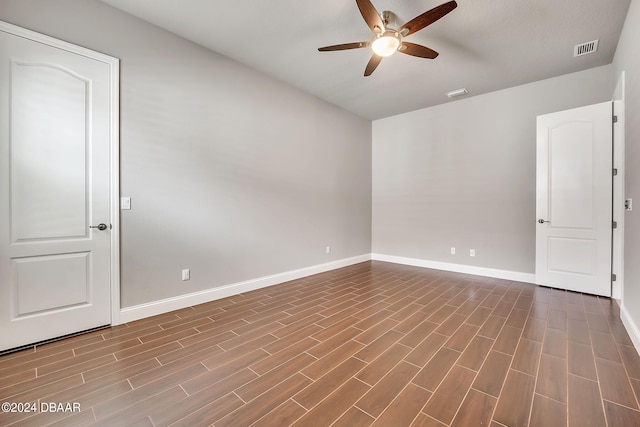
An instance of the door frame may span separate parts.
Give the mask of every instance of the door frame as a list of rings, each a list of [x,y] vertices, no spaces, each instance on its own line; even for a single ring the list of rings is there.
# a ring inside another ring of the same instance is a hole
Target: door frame
[[[612,98],[613,104],[613,114],[617,117],[617,121],[613,125],[613,167],[617,168],[618,172],[613,181],[613,220],[617,222],[618,226],[612,233],[613,240],[612,245],[612,271],[616,276],[616,281],[612,282],[612,298],[622,301],[624,285],[624,230],[625,208],[625,135],[625,73],[623,70],[617,82]]]
[[[111,226],[110,239],[111,249],[110,253],[111,325],[120,324],[120,230],[119,145],[120,140],[119,115],[119,66],[120,60],[116,58],[42,34],[2,21],[0,21],[0,30],[7,33],[99,61],[108,65],[110,70],[110,92],[109,96],[110,102],[109,112],[110,174],[109,180],[110,190],[110,220]]]

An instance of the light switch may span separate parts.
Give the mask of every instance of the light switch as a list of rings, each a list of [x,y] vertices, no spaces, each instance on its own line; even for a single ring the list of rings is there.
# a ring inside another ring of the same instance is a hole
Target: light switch
[[[131,208],[131,197],[121,197],[121,209],[124,210],[130,210]]]

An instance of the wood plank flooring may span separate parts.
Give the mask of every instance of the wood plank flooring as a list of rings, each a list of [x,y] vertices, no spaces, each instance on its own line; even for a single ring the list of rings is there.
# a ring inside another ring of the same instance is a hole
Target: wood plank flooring
[[[640,359],[619,318],[619,308],[613,300],[515,282],[376,262],[368,262],[71,338],[0,357],[0,402],[36,403],[36,413],[0,412],[0,425],[123,426],[332,426],[525,426],[640,426]],[[42,403],[80,403],[80,412],[42,412]]]

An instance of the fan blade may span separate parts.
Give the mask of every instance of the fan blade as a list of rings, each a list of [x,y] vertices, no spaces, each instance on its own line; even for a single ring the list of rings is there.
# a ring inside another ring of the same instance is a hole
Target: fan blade
[[[397,50],[400,52],[409,55],[424,58],[433,59],[437,57],[439,53],[431,49],[424,46],[412,43],[407,42],[403,42],[401,47]]]
[[[426,12],[420,15],[403,25],[397,30],[405,37],[422,29],[443,17],[457,7],[457,3],[454,1],[449,1]]]
[[[371,30],[375,33],[381,33],[384,28],[384,24],[380,15],[376,9],[370,1],[371,0],[356,0],[357,5],[365,21]]]
[[[318,51],[322,52],[329,51],[335,51],[353,49],[362,48],[367,47],[367,42],[356,42],[352,43],[349,43],[329,46],[318,48]]]
[[[370,76],[375,70],[381,61],[382,57],[375,54],[371,57],[371,58],[366,67],[364,74],[364,76]]]

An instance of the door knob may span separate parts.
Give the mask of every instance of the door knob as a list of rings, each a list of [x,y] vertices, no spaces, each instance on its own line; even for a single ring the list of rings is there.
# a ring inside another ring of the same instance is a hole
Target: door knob
[[[88,228],[96,228],[101,231],[103,231],[107,229],[107,225],[103,223],[98,224],[100,225],[95,226],[91,226]]]
[[[544,219],[540,219],[539,218],[538,223],[542,224],[546,223],[548,223],[551,221],[542,220]]]

